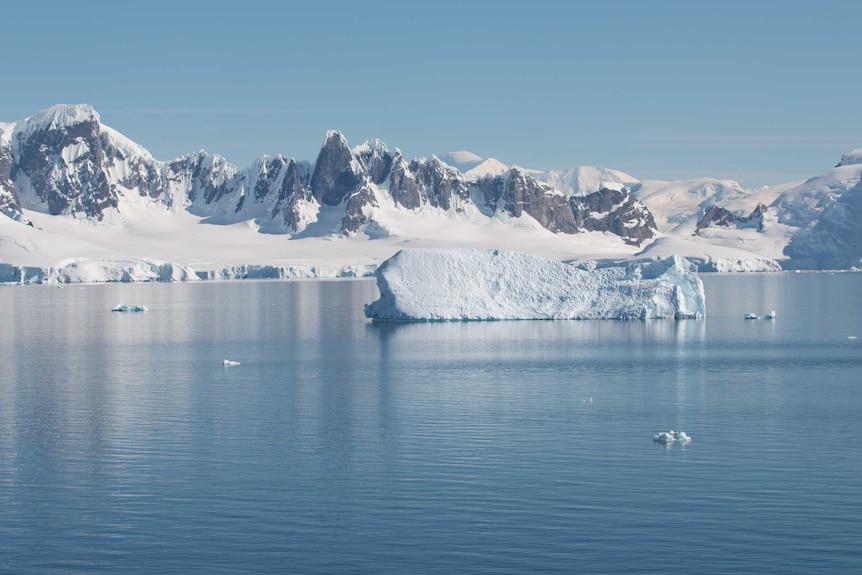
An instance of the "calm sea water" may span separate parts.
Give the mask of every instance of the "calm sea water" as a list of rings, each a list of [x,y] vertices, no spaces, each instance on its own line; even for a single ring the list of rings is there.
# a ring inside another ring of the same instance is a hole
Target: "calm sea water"
[[[370,280],[31,287],[0,287],[0,573],[70,573],[857,573],[862,570],[862,338],[862,274],[783,274],[733,276],[705,275],[709,318],[702,321],[511,322],[378,325],[364,319],[361,306],[377,297]],[[687,446],[653,444],[653,433],[681,428],[694,438]],[[116,302],[146,304],[152,311],[139,314],[110,313]],[[743,314],[774,311],[775,321],[744,321]],[[225,369],[224,358],[242,363]]]

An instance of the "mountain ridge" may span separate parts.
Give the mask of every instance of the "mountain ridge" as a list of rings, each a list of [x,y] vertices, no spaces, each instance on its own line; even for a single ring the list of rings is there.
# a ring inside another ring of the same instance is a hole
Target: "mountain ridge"
[[[503,164],[465,151],[407,160],[396,147],[391,151],[381,140],[370,140],[351,148],[343,133],[329,129],[314,163],[265,154],[241,169],[222,156],[201,150],[166,161],[157,160],[142,146],[104,123],[91,105],[55,105],[19,122],[0,124],[0,214],[20,225],[35,219],[56,228],[57,217],[104,226],[128,227],[136,217],[141,228],[166,214],[190,214],[201,223],[226,227],[241,225],[258,233],[282,235],[291,239],[336,237],[409,242],[412,238],[459,244],[457,236],[415,235],[415,230],[434,220],[460,226],[462,236],[471,236],[473,228],[536,229],[528,244],[550,233],[558,252],[571,242],[570,258],[651,256],[666,235],[680,240],[704,261],[721,257],[721,248],[749,246],[751,261],[772,260],[764,269],[775,269],[777,261],[811,267],[841,261],[845,267],[858,267],[857,243],[847,222],[827,228],[844,239],[824,239],[823,233],[802,233],[789,254],[783,253],[797,232],[817,226],[819,216],[847,218],[857,202],[839,202],[842,195],[855,189],[862,166],[855,160],[858,150],[845,154],[835,169],[800,183],[744,191],[735,181],[706,178],[677,182],[642,181],[619,170],[589,167],[541,172]],[[752,205],[763,204],[762,225],[753,227],[744,222]],[[734,217],[702,218],[713,206],[738,211]],[[831,243],[829,254],[817,256],[817,244]],[[836,253],[836,246],[842,246],[848,253]],[[584,246],[594,243],[599,254]]]

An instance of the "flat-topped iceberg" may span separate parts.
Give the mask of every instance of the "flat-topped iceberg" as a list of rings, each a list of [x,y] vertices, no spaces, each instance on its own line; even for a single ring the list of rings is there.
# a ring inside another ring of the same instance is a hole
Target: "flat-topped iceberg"
[[[429,249],[425,250],[402,250],[381,264],[375,273],[380,296],[378,300],[365,306],[365,316],[377,320],[439,321],[541,319],[605,319],[698,318],[706,315],[703,285],[690,262],[678,256],[653,261],[587,271],[571,265],[521,253],[498,250]]]

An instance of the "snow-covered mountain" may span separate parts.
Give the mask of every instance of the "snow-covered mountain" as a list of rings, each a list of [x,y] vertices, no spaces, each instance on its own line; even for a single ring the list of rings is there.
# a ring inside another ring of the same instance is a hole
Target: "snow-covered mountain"
[[[447,164],[455,168],[471,179],[476,179],[487,176],[497,176],[506,172],[510,167],[494,158],[483,159],[479,156],[468,151],[457,151],[444,154],[439,158]]]
[[[562,170],[552,170],[545,172],[533,172],[534,178],[570,195],[587,195],[608,186],[608,184],[621,185],[635,191],[640,183],[639,180],[621,171],[590,166],[582,166],[577,168]]]
[[[791,267],[859,266],[861,242],[852,220],[857,213],[862,154],[858,150],[845,155],[837,168],[804,182],[744,191],[735,181],[703,179],[674,182],[641,181],[618,170],[590,167],[543,172],[511,166],[464,151],[409,160],[376,139],[351,148],[341,132],[328,131],[314,163],[277,155],[260,157],[245,169],[235,166],[219,155],[199,151],[168,161],[156,160],[147,150],[105,124],[89,105],[57,105],[18,122],[0,124],[0,214],[0,281],[18,281],[29,267],[52,271],[41,275],[61,278],[57,271],[82,261],[147,262],[142,277],[198,274],[209,277],[362,274],[403,245],[493,247],[526,251],[555,259],[584,260],[650,257],[669,249],[700,261],[705,269],[776,269],[779,258]]]
[[[121,224],[134,205],[145,202],[162,206],[168,211],[185,210],[209,223],[228,224],[253,220],[262,232],[296,234],[317,221],[322,207],[341,207],[344,213],[338,229],[320,230],[348,235],[386,227],[374,217],[382,204],[394,204],[407,211],[438,209],[456,215],[469,205],[489,217],[499,215],[517,218],[526,212],[554,232],[573,233],[580,231],[565,195],[527,175],[523,170],[496,167],[479,174],[475,170],[490,163],[484,160],[463,173],[435,157],[407,161],[397,149],[391,153],[383,142],[374,140],[351,149],[341,132],[328,131],[315,164],[264,155],[244,170],[233,165],[221,156],[201,151],[166,162],[157,161],[144,149],[101,122],[97,113],[89,105],[55,106],[21,122],[6,126],[2,153],[4,208],[11,217],[23,217],[22,209]],[[654,230],[639,230],[636,234],[620,233],[635,244],[651,237]]]

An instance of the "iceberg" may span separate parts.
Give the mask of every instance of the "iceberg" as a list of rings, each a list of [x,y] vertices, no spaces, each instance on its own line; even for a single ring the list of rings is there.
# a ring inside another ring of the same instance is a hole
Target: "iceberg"
[[[761,319],[768,320],[772,320],[776,319],[776,312],[773,310],[763,316],[759,316],[753,313],[747,313],[744,315],[744,319],[749,320],[756,320]]]
[[[141,305],[131,305],[120,303],[111,309],[112,312],[141,312],[148,311],[148,307]]]
[[[410,249],[400,251],[380,265],[375,273],[380,298],[365,307],[365,316],[375,320],[437,321],[555,319],[606,319],[699,318],[705,316],[705,299],[703,285],[692,264],[680,256],[588,271],[568,264],[521,253],[501,250]]]
[[[674,431],[672,430],[668,432],[661,432],[653,436],[653,441],[664,445],[676,442],[683,444],[687,443],[691,441],[691,437],[682,431]]]

